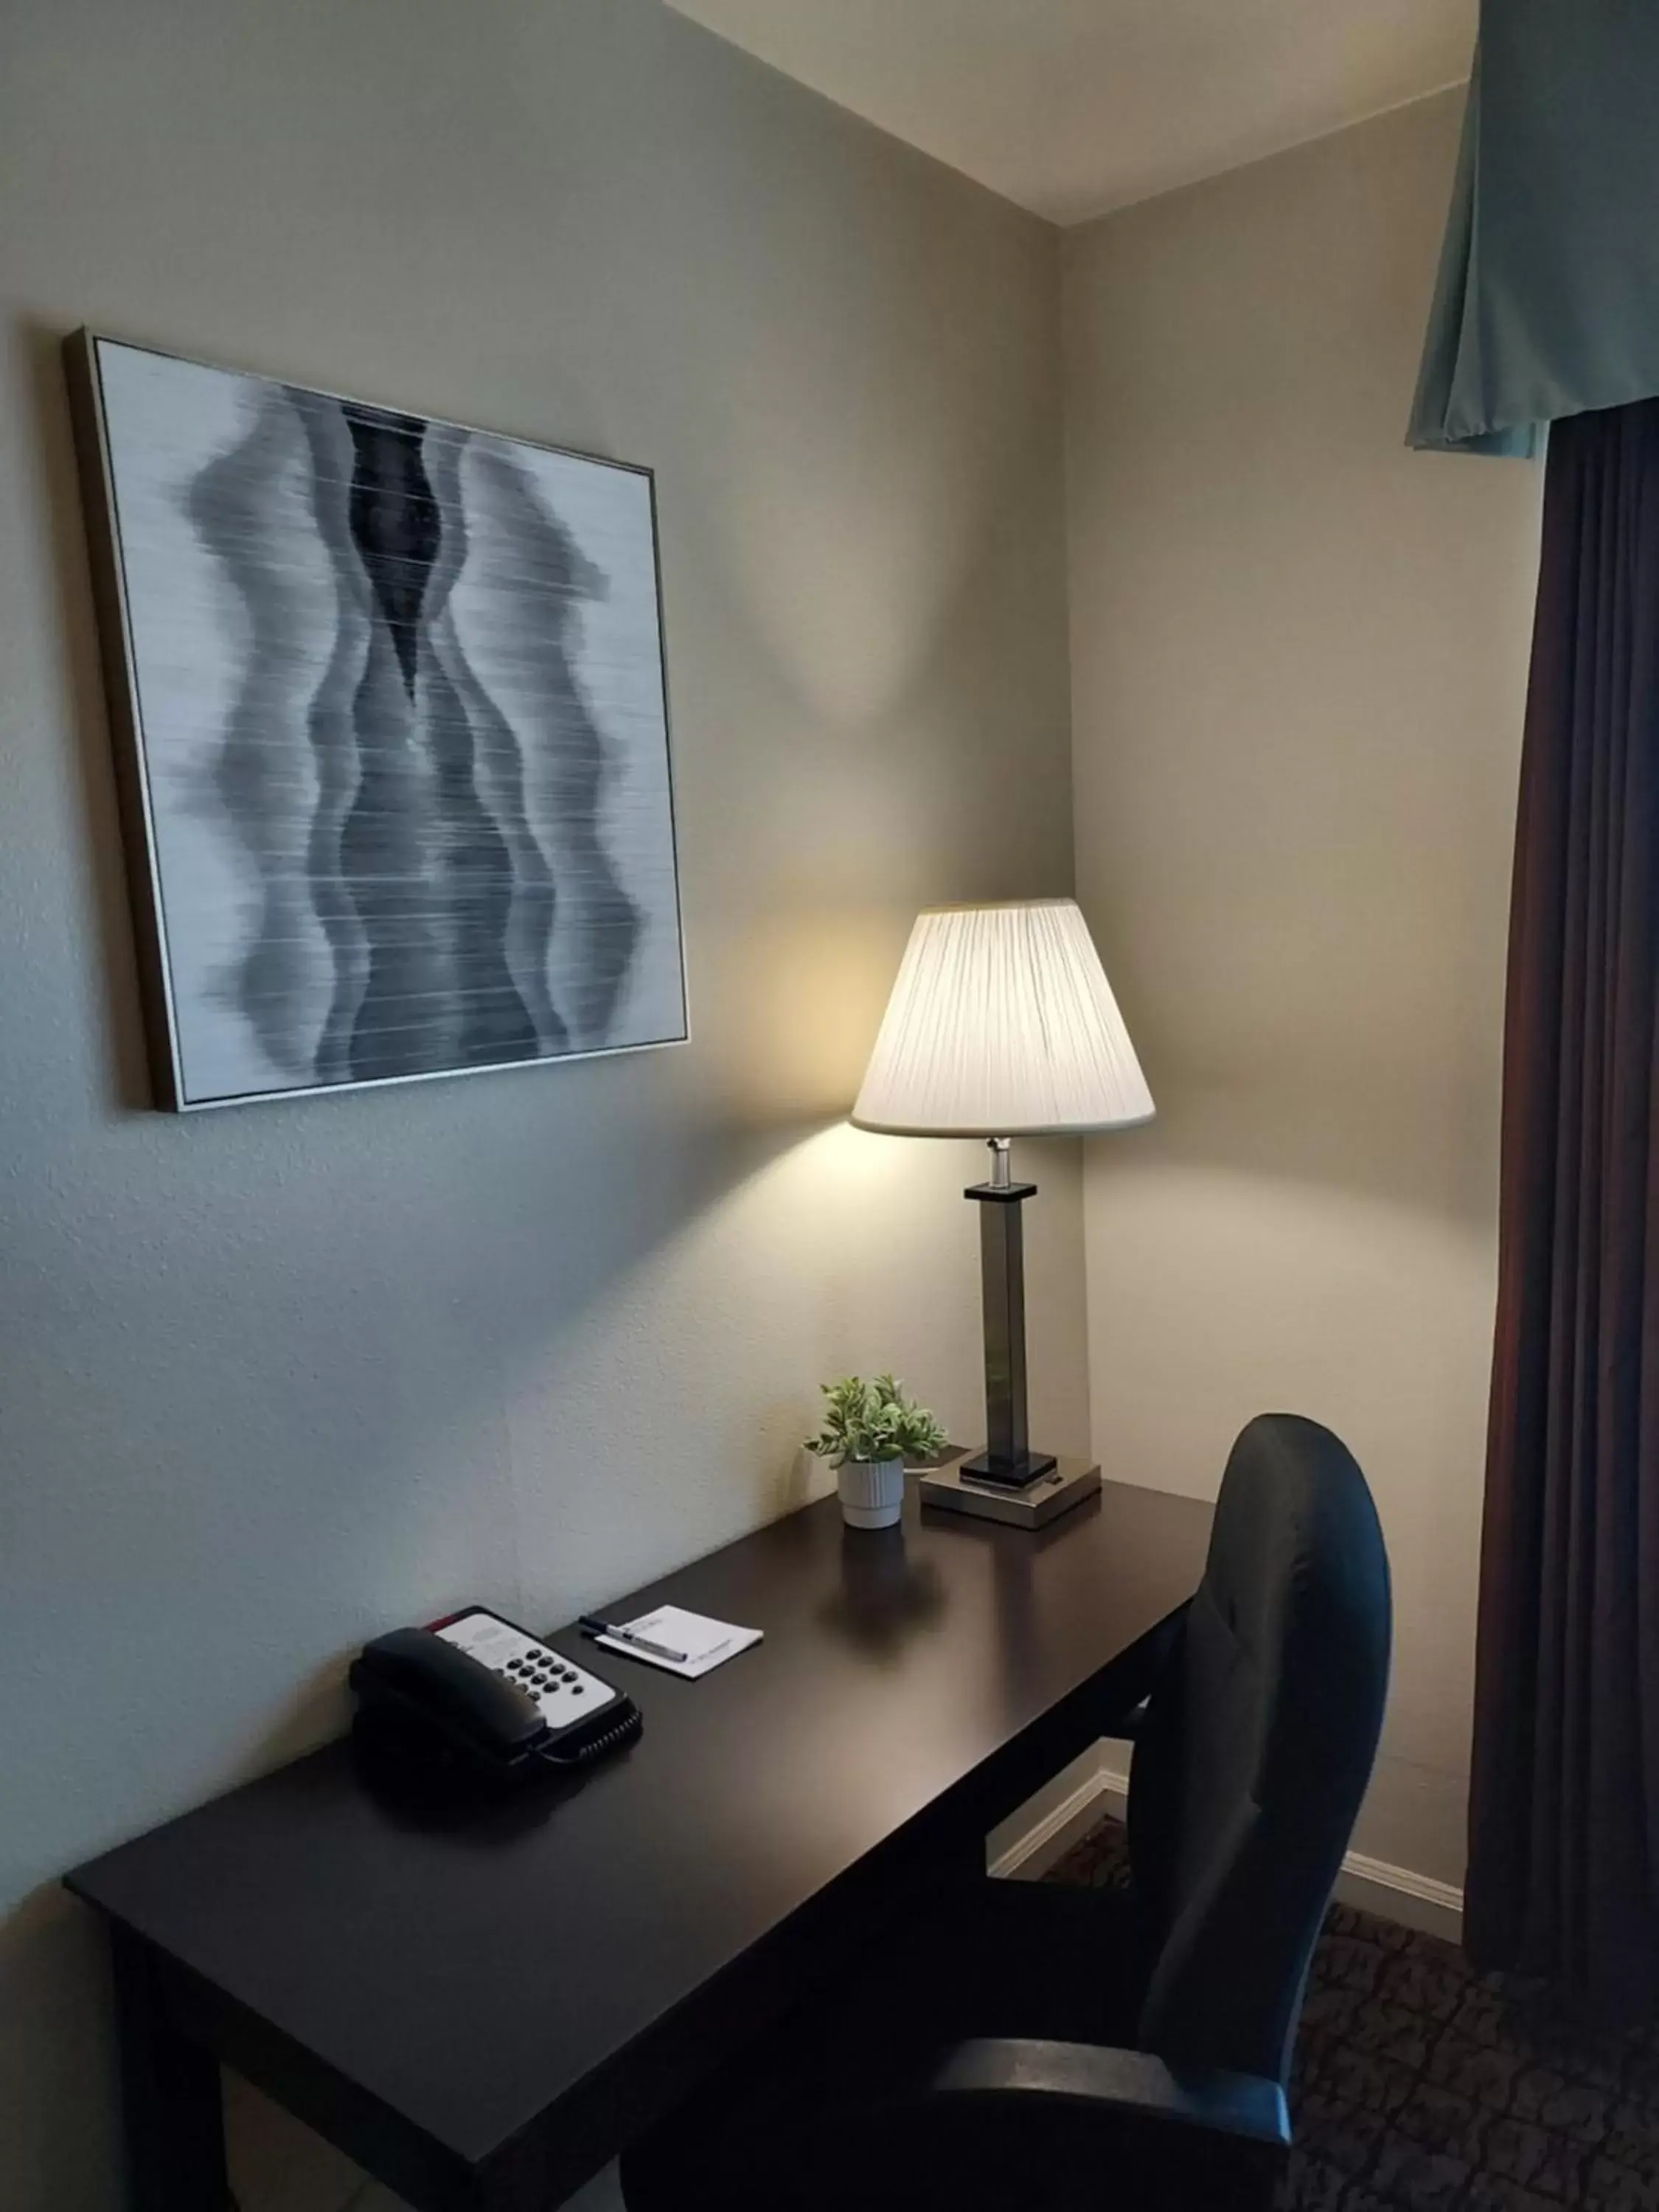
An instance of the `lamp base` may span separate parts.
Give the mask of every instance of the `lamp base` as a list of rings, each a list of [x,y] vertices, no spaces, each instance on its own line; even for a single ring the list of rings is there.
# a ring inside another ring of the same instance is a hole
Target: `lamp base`
[[[988,1449],[963,1462],[962,1472],[973,1480],[1017,1491],[1024,1489],[1054,1470],[1057,1463],[1054,1455],[1025,1450],[1008,1459]]]
[[[1099,1492],[1101,1472],[1097,1464],[1062,1456],[1051,1463],[1051,1470],[1018,1488],[1004,1482],[988,1482],[971,1473],[972,1461],[961,1460],[922,1472],[918,1480],[918,1497],[922,1504],[1030,1529],[1037,1528]]]

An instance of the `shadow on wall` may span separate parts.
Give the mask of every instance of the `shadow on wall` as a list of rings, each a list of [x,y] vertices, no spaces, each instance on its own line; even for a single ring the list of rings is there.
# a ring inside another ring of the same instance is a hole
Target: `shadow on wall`
[[[1388,1719],[1355,1848],[1389,1864],[1455,1886],[1462,1881],[1476,1577],[1496,1256],[1490,1159],[1468,1163],[1444,1127],[1418,1129],[1426,1158],[1413,1163],[1400,1154],[1412,1133],[1376,1115],[1359,1145],[1310,1138],[1309,1156],[1279,1157],[1269,1131],[1243,1112],[1223,1131],[1206,1103],[1131,1162],[1105,1139],[1092,1147],[1086,1182],[1091,1236],[1089,1301],[1096,1449],[1103,1461],[1158,1487],[1213,1497],[1231,1441],[1249,1418],[1269,1407],[1292,1409],[1328,1424],[1354,1450],[1376,1494],[1395,1571],[1396,1639]]]
[[[422,1556],[419,1526],[395,1530],[379,1572],[365,1572],[366,1518],[397,1489],[401,1468],[428,1469],[444,1455],[434,1437],[499,1420],[499,1407],[590,1304],[611,1295],[634,1266],[793,1139],[704,1136],[696,1167],[679,1147],[672,1190],[655,1189],[646,1175],[631,1206],[615,1208],[607,1237],[592,1217],[561,1238],[555,1224],[573,1211],[559,1185],[592,1192],[592,1168],[567,1152],[556,1161],[538,1137],[515,1158],[506,1144],[485,1142],[445,1190],[410,1193],[398,1187],[395,1161],[383,1161],[378,1182],[360,1145],[313,1162],[303,1183],[289,1185],[283,1267],[293,1283],[328,1280],[339,1220],[370,1210],[385,1224],[375,1279],[386,1291],[398,1277],[430,1279],[434,1255],[446,1270],[435,1298],[455,1313],[459,1346],[440,1366],[400,1370],[394,1391],[379,1392],[372,1436],[376,1461],[325,1485],[296,1471],[295,1506],[294,1562],[326,1582],[328,1557],[355,1553],[358,1565],[331,1584],[334,1632],[381,1590],[447,1585],[453,1557]],[[51,1882],[33,1890],[0,1925],[0,2199],[92,2212],[114,2203],[114,2089],[102,1941],[92,1917]],[[182,1804],[282,1763],[333,1733],[343,1718],[343,1650],[320,1662],[256,1733],[190,1684],[163,1698],[153,1686],[176,1679],[180,1657],[134,1612],[125,1680],[110,1682],[105,1706],[53,1758],[60,1830],[108,1843],[166,1812],[153,1801],[158,1785]],[[143,1503],[144,1470],[137,1460],[125,1470],[104,1461],[112,1494],[102,1536],[143,1561],[168,1521],[179,1530],[176,1574],[164,1577],[182,1596],[194,1576],[187,1500]],[[175,1265],[223,1267],[226,1309],[238,1310],[236,1275],[262,1261],[244,1245],[232,1254],[175,1254]],[[512,1515],[499,1480],[480,1503],[510,1544]],[[486,1287],[492,1328],[488,1347],[461,1348]],[[325,1399],[351,1389],[345,1355],[318,1385]],[[280,1427],[260,1451],[267,1476],[285,1455]],[[168,1592],[151,1580],[139,1594],[144,1605],[169,1606]],[[112,1588],[115,1570],[88,1574],[88,1588]],[[204,1529],[200,1556],[208,1560],[224,1547]],[[325,1103],[250,1112],[327,1112]],[[444,1233],[457,1217],[473,1224],[464,1239]],[[478,1579],[499,1583],[506,1571],[497,1559]],[[317,1316],[319,1337],[334,1328],[326,1310]]]
[[[258,1238],[226,1239],[210,1206],[187,1221],[171,1264],[218,1270],[227,1333],[204,1365],[248,1357],[237,1335],[247,1275],[266,1273],[265,1246],[275,1248],[289,1294],[321,1286],[307,1372],[272,1377],[272,1424],[233,1484],[147,1489],[142,1434],[124,1467],[106,1456],[89,1510],[94,1537],[139,1565],[177,1531],[172,1570],[120,1590],[118,1565],[91,1562],[83,1583],[131,1609],[100,1647],[125,1652],[98,1719],[41,1762],[40,1789],[62,1791],[54,1824],[74,1844],[41,1844],[33,1867],[59,1865],[308,1749],[343,1722],[343,1648],[335,1650],[252,1726],[246,1710],[273,1669],[252,1670],[252,1692],[182,1682],[165,1698],[154,1686],[178,1680],[179,1655],[155,1623],[191,1606],[205,1560],[270,1544],[257,1574],[280,1608],[285,1583],[326,1624],[308,1650],[356,1618],[364,1635],[387,1624],[384,1609],[413,1589],[435,1606],[475,1577],[482,1591],[537,1579],[536,1565],[517,1563],[510,1474],[469,1470],[478,1516],[458,1534],[427,1516],[421,1490],[478,1448],[467,1431],[497,1425],[501,1407],[549,1387],[544,1370],[596,1307],[626,1302],[629,1279],[753,1196],[763,1206],[768,1171],[801,1147],[801,1133],[704,1129],[696,1146],[677,1146],[672,1175],[653,1162],[647,1123],[628,1142],[627,1084],[564,1145],[507,1115],[512,1076],[495,1085],[441,1086],[485,1132],[438,1187],[405,1187],[396,1144],[399,1093],[365,1094],[338,1116],[338,1143],[265,1195]],[[103,1945],[94,1917],[49,1881],[34,1887],[0,1925],[0,2197],[95,2212],[117,2207],[116,2096]],[[338,1404],[359,1356],[343,1340],[354,1308],[380,1293],[386,1301],[376,1401],[363,1431],[374,1456],[339,1472],[319,1468],[296,1431],[313,1400]],[[236,2098],[251,2204],[324,2212],[314,2177],[347,2172],[323,2147],[249,2098]],[[719,1510],[744,1526],[785,1509],[802,1471],[792,1450],[787,1474],[774,1481],[769,1453],[757,1451],[750,1480],[724,1497]],[[331,1282],[342,1218],[376,1220],[373,1279],[343,1298]],[[452,1323],[441,1357],[428,1315],[414,1335],[428,1356],[408,1364],[396,1356],[414,1285]],[[629,1581],[673,1563],[687,1547],[672,1514],[630,1540],[654,1549]],[[640,1164],[629,1196],[596,1191],[599,1166],[618,1145]],[[331,1111],[325,1101],[247,1109],[270,1127]],[[792,1438],[799,1435],[804,1404],[781,1396],[768,1424]],[[216,1115],[188,1124],[193,1142],[234,1135],[239,1117]],[[249,1641],[270,1641],[269,1620],[241,1589]],[[143,1294],[118,1278],[100,1293],[118,1306]],[[257,1492],[287,1482],[280,1524]],[[206,1522],[236,1524],[228,1553]],[[880,1139],[848,1139],[878,1159],[889,1152]]]
[[[1501,1053],[1493,1005],[1463,1030],[1456,1080],[1403,1081],[1397,1064],[1368,1065],[1364,1053],[1333,1053],[1325,1060],[1293,1041],[1270,1073],[1191,1064],[1194,1054],[1160,1054],[1156,1036],[1147,1044],[1147,1066],[1158,1067],[1158,1120],[1144,1131],[1093,1140],[1089,1156],[1101,1175],[1180,1168],[1214,1171],[1273,1183],[1291,1182],[1401,1206],[1489,1236],[1495,1222]],[[1172,1057],[1190,1063],[1171,1072]]]
[[[151,1098],[103,685],[79,477],[70,422],[61,331],[26,322],[22,332],[43,485],[42,506],[51,537],[52,565],[61,583],[58,600],[62,626],[64,690],[73,716],[82,817],[91,853],[88,884],[100,955],[110,1103],[118,1108],[147,1109]]]

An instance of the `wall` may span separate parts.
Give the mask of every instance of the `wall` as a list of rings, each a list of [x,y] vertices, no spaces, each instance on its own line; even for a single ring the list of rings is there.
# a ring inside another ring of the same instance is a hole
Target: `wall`
[[[52,1885],[60,1869],[331,1729],[346,1654],[371,1632],[474,1596],[533,1620],[567,1617],[784,1509],[809,1478],[795,1450],[824,1374],[891,1360],[968,1434],[978,1409],[975,1148],[865,1139],[835,1125],[852,1096],[914,909],[932,899],[1066,890],[1072,874],[1054,238],[1041,226],[644,0],[21,0],[0,32],[5,349],[0,360],[0,2197],[10,2212],[114,2203],[104,1998],[92,1931]],[[659,1054],[172,1120],[143,1111],[131,959],[58,341],[82,322],[171,349],[653,465],[658,468],[694,1043]],[[1080,1212],[1073,1147],[1036,1166],[1032,1348],[1045,1438],[1087,1444]],[[297,2142],[287,2179],[245,2142],[238,2182],[247,2208],[327,2202]]]
[[[1513,807],[1537,534],[1538,476],[1525,465],[1407,454],[1401,441],[1454,161],[1459,99],[1437,99],[1067,235],[1065,283],[1079,882],[1162,1112],[1149,1131],[1091,1143],[1085,1203],[1094,1444],[1109,1474],[1208,1496],[1243,1420],[1269,1407],[1316,1415],[1347,1437],[1376,1487],[1396,1574],[1396,1661],[1382,1759],[1356,1842],[1363,1852],[1437,1879],[1461,1882],[1484,1418],[1492,1304],[1501,1000]]]

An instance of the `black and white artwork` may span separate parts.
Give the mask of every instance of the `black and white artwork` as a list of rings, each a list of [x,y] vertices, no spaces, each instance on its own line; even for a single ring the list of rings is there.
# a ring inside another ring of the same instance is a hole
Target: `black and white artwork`
[[[102,562],[134,867],[161,1090],[179,1109],[674,1042],[686,1035],[652,478],[649,472],[82,335],[70,351]]]

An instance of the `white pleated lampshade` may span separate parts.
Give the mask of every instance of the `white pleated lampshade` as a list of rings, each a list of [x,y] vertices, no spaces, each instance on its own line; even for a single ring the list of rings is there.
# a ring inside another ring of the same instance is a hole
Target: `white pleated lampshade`
[[[1072,899],[933,908],[921,913],[914,927],[852,1117],[864,1129],[909,1135],[1006,1137],[1084,1132],[1134,1125],[1153,1117],[1153,1102],[1081,911]]]

